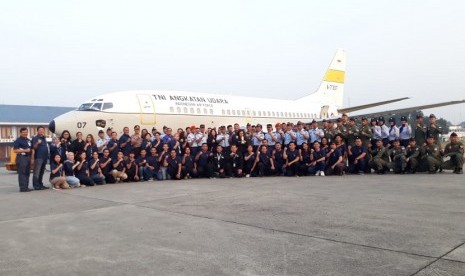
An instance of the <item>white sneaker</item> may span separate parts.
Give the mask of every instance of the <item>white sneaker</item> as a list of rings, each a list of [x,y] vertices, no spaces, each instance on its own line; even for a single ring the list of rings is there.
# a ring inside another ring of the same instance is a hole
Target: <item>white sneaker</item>
[[[322,171],[321,170],[320,176],[324,177],[325,175],[326,174]]]
[[[319,176],[320,175],[320,171],[317,171],[315,174],[315,176]]]
[[[249,178],[250,176],[250,174],[246,174],[246,176],[244,177]]]

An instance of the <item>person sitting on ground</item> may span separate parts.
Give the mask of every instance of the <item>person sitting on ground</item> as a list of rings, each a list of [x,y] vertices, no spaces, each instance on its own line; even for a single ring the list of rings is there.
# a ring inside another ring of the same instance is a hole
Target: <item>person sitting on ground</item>
[[[388,152],[386,148],[384,147],[384,143],[382,139],[378,139],[376,142],[376,148],[372,150],[372,159],[370,162],[370,167],[375,170],[376,174],[383,174],[387,171],[389,170],[387,166],[389,162],[390,161]]]
[[[327,168],[325,174],[328,175],[337,175],[341,176],[344,174],[345,168],[344,158],[344,154],[342,153],[340,148],[338,148],[335,142],[330,142],[330,149],[326,156],[327,163],[326,168]]]
[[[100,185],[106,184],[105,183],[105,177],[100,167],[99,155],[96,151],[92,153],[92,158],[89,162],[88,164],[89,168],[89,174],[95,184]]]
[[[68,183],[71,188],[84,187],[85,187],[85,185],[81,185],[79,180],[74,174],[74,172],[76,168],[80,163],[79,161],[75,162],[75,157],[73,152],[68,152],[67,155],[67,160],[63,163],[63,168],[65,175],[67,184]]]
[[[135,159],[135,153],[131,152],[130,154],[129,152],[129,157],[127,161],[126,162],[126,171],[128,178],[124,181],[127,182],[137,182],[139,181],[138,166]]]
[[[87,186],[92,186],[96,185],[92,178],[90,178],[89,172],[87,159],[86,156],[86,152],[82,151],[84,152],[79,153],[77,159],[79,163],[75,170],[75,176],[79,179],[81,184],[83,184]]]
[[[113,161],[113,166],[112,175],[116,181],[116,183],[119,183],[127,179],[128,177],[126,173],[126,163],[124,160],[124,156],[122,152],[120,150],[117,155],[117,159]]]
[[[52,159],[52,161],[50,167],[51,170],[50,175],[50,182],[52,185],[53,189],[57,190],[64,189],[68,189],[69,185],[66,181],[66,177],[64,176],[63,169],[63,165],[61,162],[61,158],[60,154],[56,154]]]
[[[180,180],[181,178],[181,174],[182,166],[180,158],[177,155],[177,153],[175,149],[171,149],[170,154],[165,157],[164,161],[164,165],[167,169],[167,173],[168,179],[176,180]]]
[[[427,137],[427,142],[425,146],[423,146],[423,152],[422,157],[423,161],[426,165],[429,174],[434,174],[439,170],[441,169],[442,161],[442,151],[440,145],[437,144],[433,135],[431,135]]]
[[[353,146],[349,146],[348,151],[349,169],[348,169],[350,173],[359,174],[363,174],[366,172],[367,168],[367,155],[368,151],[366,147],[362,144],[362,139],[358,137],[356,137],[354,141],[355,145]]]
[[[308,169],[308,173],[311,175],[313,174],[316,176],[325,176],[326,162],[326,150],[322,148],[321,149],[321,144],[319,142],[315,141],[313,145],[314,148],[311,153],[312,155],[312,160]]]
[[[299,153],[296,147],[296,143],[294,142],[290,142],[289,145],[289,149],[284,148],[284,152],[283,156],[286,161],[285,165],[286,167],[286,175],[289,176],[297,176],[299,165],[299,159],[300,161]]]
[[[444,157],[450,157],[449,161],[444,162],[443,167],[446,169],[450,169],[454,168],[454,173],[459,174],[463,174],[464,154],[464,147],[463,143],[459,141],[459,137],[458,136],[455,132],[450,135],[450,143],[449,143],[445,146],[444,153]]]

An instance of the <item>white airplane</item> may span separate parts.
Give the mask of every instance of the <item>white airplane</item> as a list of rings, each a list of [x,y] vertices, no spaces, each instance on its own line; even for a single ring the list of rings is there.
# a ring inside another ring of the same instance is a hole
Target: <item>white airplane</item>
[[[307,96],[294,100],[285,100],[262,98],[231,96],[216,94],[197,93],[181,91],[170,91],[148,90],[115,92],[95,97],[81,104],[78,109],[66,113],[52,120],[49,125],[49,130],[59,135],[66,129],[73,134],[79,131],[96,136],[99,130],[111,128],[120,133],[125,126],[132,128],[135,124],[148,129],[155,127],[160,130],[164,125],[173,128],[183,128],[193,125],[205,124],[206,128],[237,123],[244,127],[247,123],[256,124],[263,124],[281,122],[292,122],[338,118],[341,114],[355,111],[408,99],[408,97],[344,108],[343,103],[343,96],[346,61],[346,55],[344,49],[338,49],[317,91]],[[369,116],[375,116],[379,114],[394,114],[405,113],[421,109],[464,103],[465,100],[461,100],[387,111],[380,113],[365,114]]]

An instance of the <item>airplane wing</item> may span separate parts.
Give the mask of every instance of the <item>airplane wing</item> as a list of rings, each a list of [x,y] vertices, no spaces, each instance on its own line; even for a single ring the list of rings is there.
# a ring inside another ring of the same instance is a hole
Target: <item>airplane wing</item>
[[[369,108],[373,107],[387,104],[405,100],[410,98],[408,97],[402,97],[404,98],[400,98],[384,101],[367,104],[351,107],[344,108],[338,109],[338,113],[342,114],[343,113],[348,113],[352,112]]]
[[[358,114],[355,116],[373,117],[377,117],[383,115],[392,115],[410,113],[410,112],[419,110],[423,109],[427,109],[445,106],[458,104],[465,103],[465,100],[457,100],[455,101],[451,101],[432,104],[427,105],[423,105],[405,108],[390,110],[381,111],[372,113],[364,114]]]

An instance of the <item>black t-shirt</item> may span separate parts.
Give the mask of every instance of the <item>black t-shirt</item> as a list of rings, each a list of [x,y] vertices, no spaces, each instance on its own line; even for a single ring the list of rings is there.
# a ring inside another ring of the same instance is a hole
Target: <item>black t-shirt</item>
[[[118,171],[124,171],[122,170],[126,167],[126,163],[123,159],[121,162],[119,162],[118,166],[114,167],[114,166],[112,167]],[[118,161],[119,160],[115,160],[113,163],[113,165],[117,163]]]
[[[64,163],[64,168],[63,168],[65,172],[65,176],[74,176],[74,174],[73,165],[74,165],[71,161],[67,160]]]

